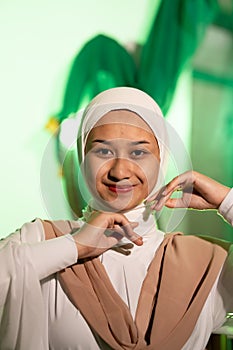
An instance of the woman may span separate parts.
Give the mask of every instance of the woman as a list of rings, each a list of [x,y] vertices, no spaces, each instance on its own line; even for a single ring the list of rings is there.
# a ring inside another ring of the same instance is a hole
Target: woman
[[[185,173],[160,190],[164,167],[167,137],[162,115],[158,106],[148,95],[134,88],[114,88],[99,94],[89,105],[84,112],[79,129],[78,140],[78,152],[80,165],[92,199],[82,220],[57,222],[37,220],[27,224],[3,241],[0,252],[1,266],[1,308],[0,349],[126,349],[197,350],[204,349],[211,333],[224,323],[226,312],[231,310],[233,302],[231,290],[231,270],[232,253],[227,254],[228,244],[223,248],[196,237],[174,234],[166,235],[157,229],[152,212],[166,205],[170,207],[188,206],[199,209],[216,208],[232,223],[233,217],[233,194],[230,189],[198,173]],[[183,189],[183,200],[169,198],[176,189]],[[194,190],[190,198],[190,189],[193,185]]]

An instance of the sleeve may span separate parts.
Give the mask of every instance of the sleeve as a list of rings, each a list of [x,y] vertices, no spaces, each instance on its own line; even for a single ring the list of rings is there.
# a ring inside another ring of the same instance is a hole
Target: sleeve
[[[218,323],[216,322],[218,326],[214,333],[225,334],[232,337],[233,335],[233,322],[230,316],[233,311],[233,246],[232,244],[229,250],[228,255],[222,269],[221,273],[219,277],[218,283],[215,295],[214,308],[215,321],[222,318],[222,322]],[[220,315],[223,316],[225,317],[220,317]]]
[[[219,214],[221,214],[233,227],[233,188],[232,188],[223,201],[220,206],[218,210]]]
[[[232,312],[233,310],[233,245],[231,245],[229,249],[227,257],[222,269],[218,285],[218,290],[222,297],[226,311],[228,312]]]
[[[13,241],[8,239],[0,250],[0,263],[1,267],[0,272],[0,349],[13,349],[22,350],[29,349],[48,350],[48,345],[46,336],[44,306],[40,284],[34,267],[28,254],[26,245],[22,246],[14,241],[17,237],[12,235]]]
[[[215,333],[221,334],[225,334],[232,337],[233,335],[233,321],[230,316],[233,312],[233,245],[231,245],[228,251],[228,255],[222,269],[221,273],[219,277],[218,283],[215,295],[214,306],[213,310],[214,312],[214,320],[216,325]],[[218,211],[220,215],[222,215],[233,227],[233,190],[232,188],[221,204]]]
[[[76,262],[77,260],[77,251],[76,246],[71,234],[67,233],[73,228],[64,221],[65,229],[64,236],[46,241],[45,240],[42,221],[37,219],[33,222],[25,224],[17,231],[4,239],[0,240],[0,345],[0,349],[12,349],[23,350],[27,349],[48,350],[48,343],[46,326],[46,317],[40,280]],[[75,229],[79,228],[74,225]]]
[[[73,264],[77,261],[78,255],[76,246],[72,235],[66,232],[72,231],[71,230],[70,226],[65,220],[63,225],[65,230],[64,236],[48,240],[45,240],[42,222],[39,218],[34,221],[23,225],[21,229],[17,230],[16,232],[0,242],[0,250],[4,249],[5,246],[10,243],[12,247],[17,247],[17,249],[23,249],[28,258],[33,265],[39,281]]]

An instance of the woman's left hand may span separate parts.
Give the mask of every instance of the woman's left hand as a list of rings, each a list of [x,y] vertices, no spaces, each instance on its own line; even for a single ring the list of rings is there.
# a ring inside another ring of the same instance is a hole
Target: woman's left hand
[[[230,190],[231,189],[210,178],[206,176],[195,171],[188,171],[176,177],[165,186],[153,196],[146,201],[146,205],[150,203],[152,204],[150,206],[152,210],[160,211],[164,205],[170,208],[191,208],[200,210],[207,209],[217,209]],[[171,198],[172,194],[177,191],[182,191],[182,196],[179,198]]]

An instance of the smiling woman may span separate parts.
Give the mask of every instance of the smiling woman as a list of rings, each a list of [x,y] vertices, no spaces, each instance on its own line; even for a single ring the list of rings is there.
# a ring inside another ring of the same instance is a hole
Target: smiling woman
[[[141,203],[152,191],[158,189],[164,182],[164,174],[166,161],[167,133],[163,116],[157,104],[146,94],[139,90],[132,88],[122,88],[107,89],[104,94],[100,94],[93,99],[84,112],[79,130],[78,145],[78,150],[79,162],[83,171],[85,181],[89,180],[88,188],[93,196],[92,207],[96,205],[96,209],[101,208],[105,210],[109,210],[109,205],[115,206],[115,210],[126,211]],[[108,186],[108,200],[101,195],[98,188],[101,182],[96,179],[104,169],[101,164],[111,169],[102,181],[102,188]],[[95,160],[94,164],[90,168],[89,161]],[[130,174],[132,169],[137,170],[137,174]]]
[[[232,285],[232,248],[227,255],[228,244],[220,246],[193,236],[185,236],[179,233],[166,234],[158,229],[153,211],[165,205],[171,207],[216,208],[233,224],[233,194],[230,189],[198,173],[189,172],[177,177],[166,186],[162,181],[168,147],[165,123],[161,112],[154,100],[140,90],[122,87],[105,91],[95,97],[83,112],[78,131],[78,157],[85,183],[92,198],[83,214],[83,218],[76,221],[44,221],[38,219],[28,224],[1,242],[0,257],[0,287],[1,291],[0,326],[0,349],[31,349],[46,350],[50,349],[131,350],[204,350],[212,332],[224,323],[226,314],[233,308]],[[182,190],[183,196],[176,201],[170,197],[177,189]],[[31,329],[32,322],[35,326]]]
[[[136,114],[126,110],[119,110],[117,111],[112,111],[103,116],[90,132],[87,139],[87,143],[85,149],[85,177],[92,194],[96,198],[102,203],[102,207],[123,212],[127,211],[135,207],[145,199],[154,187],[156,183],[159,170],[159,149],[157,141],[152,131],[146,123]]]

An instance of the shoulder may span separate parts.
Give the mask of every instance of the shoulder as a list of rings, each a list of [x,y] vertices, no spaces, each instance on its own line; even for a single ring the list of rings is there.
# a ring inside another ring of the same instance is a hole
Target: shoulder
[[[192,245],[208,245],[210,244],[206,242],[209,241],[206,239],[205,241],[204,236],[192,235],[188,235],[181,232],[172,232],[174,233],[169,233],[165,235],[165,239],[169,240],[167,241],[175,245],[181,245],[186,244],[187,246],[188,247]]]
[[[215,245],[222,247],[223,245],[224,240],[218,239],[218,238],[206,235],[198,234],[185,234],[181,232],[175,232],[173,233],[169,233],[165,235],[165,238],[167,238],[171,240],[175,243],[178,242],[178,243],[182,242],[184,243],[197,245],[209,246],[209,247]]]
[[[41,220],[41,221],[43,228],[51,226],[62,233],[63,234],[70,234],[72,233],[78,229],[83,225],[83,222],[80,220]]]
[[[37,218],[30,222],[25,223],[19,228],[14,232],[5,237],[0,240],[0,247],[2,247],[6,244],[9,243],[13,243],[17,244],[22,243],[33,243],[38,242],[44,240],[44,232],[42,222],[43,221]]]
[[[188,261],[193,262],[197,260],[203,261],[210,260],[214,257],[212,256],[218,257],[222,259],[226,258],[227,254],[227,249],[222,245],[220,240],[207,236],[186,235],[179,232],[167,235],[168,245],[173,252],[177,255],[181,256]]]
[[[45,220],[37,218],[29,222],[25,223],[19,228],[14,232],[10,234],[6,237],[0,240],[0,249],[8,243],[13,243],[18,244],[23,243],[27,243],[31,244],[43,241],[45,240],[45,228],[47,224],[54,226],[60,231],[64,234],[68,234],[78,229],[82,226],[83,222],[80,220],[57,220],[53,221]]]

